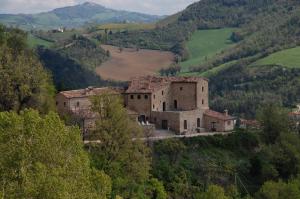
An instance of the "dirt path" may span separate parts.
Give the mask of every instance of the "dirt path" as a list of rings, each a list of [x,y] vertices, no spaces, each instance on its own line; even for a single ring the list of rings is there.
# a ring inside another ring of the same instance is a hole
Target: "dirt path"
[[[110,51],[111,57],[108,61],[104,63],[96,69],[97,74],[98,74],[104,79],[116,80],[123,81],[128,81],[132,77],[144,75],[155,75],[161,68],[165,68],[169,66],[173,63],[174,59],[174,55],[170,52],[154,50],[144,50],[142,49],[138,51],[134,49],[124,48],[121,53],[118,47],[106,45],[102,45],[102,49],[103,48]]]

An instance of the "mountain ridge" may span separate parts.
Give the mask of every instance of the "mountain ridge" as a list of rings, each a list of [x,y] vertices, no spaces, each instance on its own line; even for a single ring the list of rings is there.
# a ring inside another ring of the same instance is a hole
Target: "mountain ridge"
[[[162,18],[161,16],[146,14],[141,13],[115,9],[107,8],[99,4],[91,2],[85,2],[85,3],[53,9],[53,10],[47,12],[43,12],[35,14],[0,14],[0,22],[8,26],[15,26],[27,30],[38,29],[42,29],[46,30],[58,28],[58,27],[77,28],[89,24],[95,23],[99,24],[104,23],[128,22],[141,23],[152,23]]]

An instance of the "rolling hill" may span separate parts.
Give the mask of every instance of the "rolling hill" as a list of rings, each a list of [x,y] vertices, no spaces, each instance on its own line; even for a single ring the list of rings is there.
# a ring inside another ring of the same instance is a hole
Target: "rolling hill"
[[[25,30],[38,29],[55,29],[59,27],[76,28],[88,24],[98,24],[109,23],[122,22],[151,23],[156,21],[162,17],[157,16],[138,13],[134,12],[122,11],[106,8],[96,3],[86,2],[78,5],[60,8],[47,12],[35,14],[0,14],[0,22],[8,26],[15,26]]]

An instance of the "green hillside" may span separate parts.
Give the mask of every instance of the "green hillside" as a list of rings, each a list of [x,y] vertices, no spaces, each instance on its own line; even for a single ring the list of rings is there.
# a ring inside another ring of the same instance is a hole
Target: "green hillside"
[[[295,47],[297,48],[293,48],[285,50],[280,51],[272,54],[264,58],[257,61],[253,64],[251,64],[256,66],[265,65],[278,65],[287,67],[292,68],[300,68],[300,47]]]
[[[232,44],[232,40],[231,42],[230,37],[234,30],[237,30],[233,28],[225,28],[223,29],[203,30],[199,30],[194,33],[193,34],[191,38],[187,43],[186,45],[189,53],[189,60],[185,61],[180,64],[183,68],[183,72],[184,71],[188,70],[188,67],[193,66],[197,66],[201,64],[207,60],[208,59],[214,56],[219,52],[231,46]]]
[[[117,23],[123,22],[144,23],[153,23],[162,18],[162,17],[133,12],[115,10],[107,8],[95,3],[85,2],[87,3],[80,4],[73,6],[58,8],[52,11],[35,14],[0,14],[0,22],[8,26],[15,26],[25,30],[35,30],[44,29],[42,30],[56,29],[59,27],[76,28],[90,24]]]
[[[39,38],[31,34],[28,35],[28,39],[27,41],[28,45],[30,48],[34,48],[38,46],[51,47],[53,44],[53,42],[50,42]]]

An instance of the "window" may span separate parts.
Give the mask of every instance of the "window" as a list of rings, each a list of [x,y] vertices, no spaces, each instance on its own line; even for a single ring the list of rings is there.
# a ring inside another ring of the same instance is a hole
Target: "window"
[[[56,105],[60,104],[58,103],[60,102],[56,101]]]
[[[184,120],[184,128],[186,131],[187,127],[187,120]]]
[[[200,128],[201,126],[201,119],[199,118],[197,118],[197,128]]]
[[[163,102],[163,111],[166,111],[166,102]]]
[[[204,105],[204,100],[202,98],[202,105]]]
[[[148,99],[148,95],[145,95],[144,98],[147,99]]]
[[[164,91],[162,91],[162,95],[164,95]]]
[[[184,90],[183,89],[183,87],[180,87],[180,91]]]
[[[202,85],[202,92],[204,92],[204,87]]]
[[[178,107],[177,100],[174,100],[174,109],[177,109]]]
[[[78,108],[80,106],[80,102],[77,102],[76,105]]]
[[[141,99],[141,95],[138,95],[137,98],[140,99]]]
[[[64,107],[66,107],[66,102],[64,102]]]
[[[130,98],[133,99],[134,99],[134,95],[131,95]]]
[[[155,105],[153,103],[153,109],[155,109]]]
[[[153,95],[154,100],[155,99],[155,95]]]

